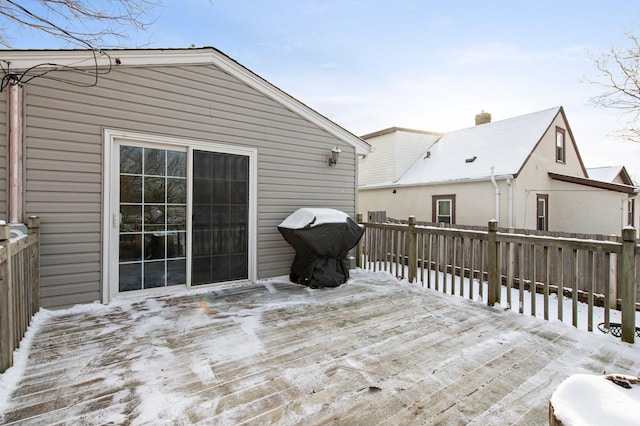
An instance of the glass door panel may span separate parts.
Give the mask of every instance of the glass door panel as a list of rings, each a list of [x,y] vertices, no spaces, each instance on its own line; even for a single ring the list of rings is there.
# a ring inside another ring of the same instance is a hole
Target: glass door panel
[[[186,164],[186,152],[132,146],[120,145],[120,188],[119,269],[119,292],[182,284],[186,284]]]
[[[193,155],[193,212],[192,235],[192,286],[248,278],[248,197],[249,159],[245,156],[194,150]]]

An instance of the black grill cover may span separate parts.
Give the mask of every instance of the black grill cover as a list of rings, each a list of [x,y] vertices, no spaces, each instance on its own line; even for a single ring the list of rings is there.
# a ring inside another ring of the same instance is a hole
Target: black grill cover
[[[279,225],[278,229],[284,238],[295,250],[296,254],[291,267],[290,281],[313,288],[336,287],[346,282],[349,277],[349,262],[347,258],[348,253],[358,242],[365,231],[347,215],[339,210],[303,208],[298,210],[292,214]]]

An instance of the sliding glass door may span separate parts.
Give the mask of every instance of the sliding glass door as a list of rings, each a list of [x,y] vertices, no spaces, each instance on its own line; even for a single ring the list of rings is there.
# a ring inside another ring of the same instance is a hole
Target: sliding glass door
[[[118,218],[117,238],[118,292],[188,284],[194,286],[249,278],[249,176],[250,162],[248,156],[193,149],[186,147],[169,148],[147,144],[140,145],[121,143],[116,145],[119,194],[117,202]]]

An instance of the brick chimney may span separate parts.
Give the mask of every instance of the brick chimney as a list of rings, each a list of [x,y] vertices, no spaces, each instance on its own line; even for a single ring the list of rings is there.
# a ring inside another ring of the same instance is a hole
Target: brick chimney
[[[482,124],[490,123],[491,121],[491,114],[483,111],[479,114],[475,115],[475,124],[476,126]]]

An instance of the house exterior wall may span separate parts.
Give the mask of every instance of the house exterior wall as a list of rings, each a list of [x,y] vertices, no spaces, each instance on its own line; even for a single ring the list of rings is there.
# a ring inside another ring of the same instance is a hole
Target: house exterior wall
[[[455,194],[455,220],[458,224],[486,226],[489,221],[495,218],[495,190],[491,182],[487,181],[434,185],[411,186],[392,188],[359,190],[358,210],[366,219],[368,211],[375,211],[382,210],[387,212],[387,216],[398,219],[407,219],[411,214],[415,216],[417,221],[432,222],[432,196]],[[508,211],[508,189],[505,181],[499,181],[500,198],[500,222],[506,226]]]
[[[391,133],[367,139],[374,149],[364,159],[359,162],[359,185],[367,185],[393,182],[400,178],[431,145],[437,139],[437,135],[421,132],[395,131]]]
[[[368,141],[374,150],[359,162],[359,185],[367,185],[379,183],[393,182],[396,178],[396,132],[369,139]]]
[[[394,181],[400,178],[416,161],[420,156],[424,155],[426,151],[435,140],[437,137],[433,135],[420,133],[416,133],[405,131],[396,132],[397,138],[397,142],[395,148],[396,152],[395,159],[395,170]]]
[[[277,232],[277,224],[299,207],[328,207],[342,210],[351,215],[355,214],[356,150],[281,105],[212,65],[136,67],[116,67],[108,74],[100,76],[95,87],[84,88],[46,79],[34,79],[26,87],[26,156],[26,215],[41,216],[41,298],[43,306],[53,308],[99,300],[102,286],[101,279],[102,224],[104,207],[102,203],[102,160],[103,128],[252,147],[258,150],[257,160],[257,278],[288,274],[294,252]],[[327,167],[328,152],[336,145],[341,145],[342,153],[336,167]]]
[[[567,232],[610,235],[621,235],[622,228],[626,226],[626,202],[628,194],[558,181],[554,181],[549,192],[549,227],[551,231],[560,230]]]

